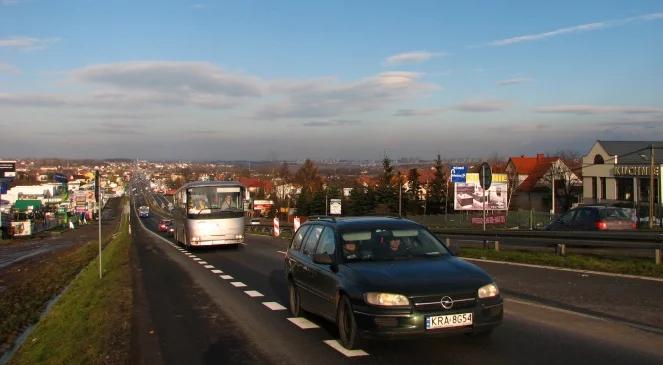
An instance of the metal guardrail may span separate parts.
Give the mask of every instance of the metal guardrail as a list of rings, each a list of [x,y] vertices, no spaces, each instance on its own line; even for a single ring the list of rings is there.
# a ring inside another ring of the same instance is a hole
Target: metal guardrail
[[[448,246],[452,245],[451,239],[458,240],[462,238],[470,238],[490,242],[495,250],[500,251],[500,244],[509,241],[507,245],[527,247],[555,247],[558,255],[565,255],[567,247],[598,249],[640,249],[653,250],[656,265],[661,264],[663,245],[663,233],[649,232],[628,232],[624,231],[606,232],[576,231],[547,231],[489,230],[485,231],[462,229],[433,229],[430,231],[443,240]],[[264,224],[254,225],[246,224],[247,230],[271,234],[273,228],[271,224]],[[292,224],[280,225],[282,235],[286,231],[292,233]]]

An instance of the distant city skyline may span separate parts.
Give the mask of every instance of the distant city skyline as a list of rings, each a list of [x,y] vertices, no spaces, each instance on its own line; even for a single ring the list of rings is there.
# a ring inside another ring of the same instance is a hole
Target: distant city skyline
[[[572,150],[584,155],[596,140],[662,140],[663,136],[663,7],[660,1],[509,2],[377,1],[348,2],[186,1],[115,1],[111,2],[16,0],[0,2],[0,157],[117,158],[160,160],[291,160],[316,159],[378,160],[386,153],[392,158],[432,159],[439,153],[446,158],[482,158]]]

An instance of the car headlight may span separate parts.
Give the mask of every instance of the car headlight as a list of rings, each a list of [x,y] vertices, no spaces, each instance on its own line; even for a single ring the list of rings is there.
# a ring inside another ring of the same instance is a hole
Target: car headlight
[[[494,297],[498,295],[499,295],[499,290],[496,284],[492,283],[487,285],[486,285],[478,289],[478,297],[481,298],[487,298]]]
[[[409,306],[409,302],[408,298],[400,294],[382,293],[369,292],[364,295],[365,301],[369,304],[379,306]]]

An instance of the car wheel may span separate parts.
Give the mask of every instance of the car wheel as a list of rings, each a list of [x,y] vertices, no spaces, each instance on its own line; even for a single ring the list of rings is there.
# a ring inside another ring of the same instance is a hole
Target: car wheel
[[[293,316],[297,317],[302,316],[303,312],[301,308],[301,298],[299,290],[293,280],[289,280],[288,284],[289,296],[289,308]]]
[[[341,345],[348,349],[357,349],[360,345],[361,339],[358,331],[356,322],[350,301],[347,296],[343,296],[339,301],[339,304],[337,312],[337,323]]]

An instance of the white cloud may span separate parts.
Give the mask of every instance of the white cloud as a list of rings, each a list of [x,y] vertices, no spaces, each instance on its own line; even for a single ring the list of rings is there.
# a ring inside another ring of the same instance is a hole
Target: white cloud
[[[411,72],[393,71],[395,72],[386,72],[353,82],[341,82],[333,78],[324,78],[312,80],[276,82],[272,84],[271,90],[283,95],[285,99],[265,107],[256,115],[260,118],[305,118],[337,116],[347,113],[364,112],[378,109],[385,106],[411,98],[436,89],[435,85],[418,81],[420,74]]]
[[[453,106],[453,109],[464,112],[492,112],[499,111],[507,109],[510,105],[510,103],[505,101],[499,100],[471,100],[459,103]]]
[[[428,116],[434,116],[446,111],[448,109],[442,108],[430,108],[428,109],[400,109],[396,111],[393,115],[399,117],[407,117]]]
[[[0,39],[0,48],[8,48],[26,50],[37,49],[41,49],[60,40],[59,38],[38,38],[22,36],[12,37]]]
[[[441,52],[417,51],[412,51],[398,54],[390,56],[385,59],[384,63],[388,65],[400,64],[409,63],[419,63],[424,62],[436,57],[444,56],[446,54]]]
[[[19,74],[20,72],[20,70],[16,67],[12,65],[8,64],[0,63],[0,75],[3,74]]]
[[[499,81],[496,83],[500,86],[505,86],[518,84],[528,82],[532,80],[531,78],[523,77],[514,77],[516,78],[507,79]]]
[[[621,26],[637,22],[644,22],[663,19],[663,13],[653,13],[632,17],[614,20],[610,20],[590,23],[567,27],[541,33],[529,34],[512,37],[493,41],[486,44],[489,46],[505,46],[519,43],[536,41],[558,36],[562,35],[569,34],[593,31]]]
[[[536,112],[543,113],[559,113],[582,114],[595,114],[614,113],[635,114],[658,113],[663,113],[663,108],[659,107],[633,106],[609,106],[599,105],[577,104],[569,104],[567,105],[559,105],[539,107],[534,109]]]

